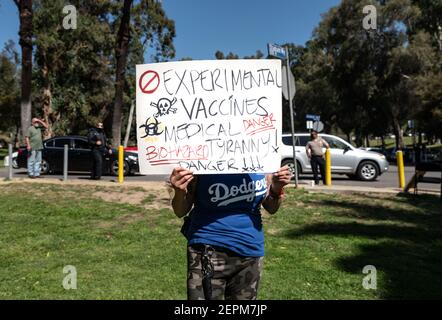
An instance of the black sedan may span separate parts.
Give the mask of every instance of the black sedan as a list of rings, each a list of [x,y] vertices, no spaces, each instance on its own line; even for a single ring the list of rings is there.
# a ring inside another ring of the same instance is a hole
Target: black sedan
[[[69,145],[68,156],[68,171],[79,172],[90,172],[92,164],[91,150],[86,137],[82,136],[62,136],[48,139],[43,142],[43,145],[41,170],[43,174],[59,172],[63,172],[64,145]],[[103,174],[118,175],[118,154],[117,150],[113,149],[111,154],[105,155],[103,160]],[[133,174],[139,171],[138,160],[138,156],[137,152],[132,152],[124,151],[124,175],[128,175]],[[17,161],[19,168],[27,168],[27,148],[21,147],[18,152]]]

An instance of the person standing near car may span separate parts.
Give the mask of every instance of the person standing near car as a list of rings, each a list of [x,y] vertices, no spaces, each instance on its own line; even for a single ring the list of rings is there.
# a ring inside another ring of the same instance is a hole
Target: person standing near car
[[[26,146],[28,153],[27,162],[28,176],[32,179],[40,177],[41,170],[42,154],[43,145],[42,134],[42,130],[48,128],[48,125],[43,121],[37,118],[33,118],[31,121],[31,126],[27,130],[25,134],[25,140]]]
[[[103,163],[103,156],[108,152],[109,154],[113,153],[111,149],[107,147],[107,139],[104,131],[104,127],[102,122],[98,122],[95,127],[89,129],[88,137],[88,141],[91,147],[92,164],[91,173],[91,179],[95,180],[99,180],[101,179]]]
[[[318,185],[319,183],[318,170],[318,166],[320,172],[322,181],[324,185],[326,184],[325,177],[325,165],[324,152],[322,151],[323,147],[329,150],[329,144],[323,139],[319,135],[317,131],[313,130],[311,132],[311,140],[307,143],[306,147],[306,151],[307,155],[310,160],[311,166],[313,172],[315,184]]]

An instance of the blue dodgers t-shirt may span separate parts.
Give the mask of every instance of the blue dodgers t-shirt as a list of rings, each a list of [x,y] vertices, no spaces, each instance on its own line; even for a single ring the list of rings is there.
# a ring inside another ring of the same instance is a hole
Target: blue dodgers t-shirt
[[[264,239],[260,209],[260,205],[266,195],[267,189],[266,177],[262,174],[230,174],[228,175],[204,175],[198,176],[194,208],[192,210],[189,231],[189,245],[196,244],[204,244],[220,246],[231,250],[242,256],[255,257],[264,256]]]

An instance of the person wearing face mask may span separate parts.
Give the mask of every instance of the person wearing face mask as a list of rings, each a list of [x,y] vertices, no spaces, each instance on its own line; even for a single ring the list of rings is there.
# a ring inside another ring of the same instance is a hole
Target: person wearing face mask
[[[99,180],[101,179],[103,163],[103,157],[107,152],[112,153],[110,148],[108,152],[107,143],[107,139],[104,131],[102,122],[98,122],[95,127],[89,129],[88,137],[88,141],[91,147],[92,164],[91,173],[91,179],[95,180]]]
[[[311,140],[307,143],[306,147],[306,151],[307,155],[310,160],[311,165],[314,177],[315,184],[318,185],[319,183],[318,170],[318,166],[320,172],[322,181],[324,185],[326,184],[325,177],[325,164],[324,153],[321,149],[324,147],[329,150],[329,144],[323,139],[319,136],[317,131],[312,130],[311,135]]]
[[[31,121],[31,126],[27,130],[25,134],[25,141],[28,153],[27,163],[28,171],[28,176],[32,179],[40,177],[42,156],[43,143],[42,140],[42,130],[48,128],[48,125],[43,121],[37,118],[33,118]]]

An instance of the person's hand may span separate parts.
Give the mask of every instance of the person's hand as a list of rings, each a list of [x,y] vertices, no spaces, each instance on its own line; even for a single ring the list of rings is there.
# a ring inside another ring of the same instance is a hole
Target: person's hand
[[[187,191],[187,187],[189,184],[194,178],[193,172],[189,170],[185,169],[181,167],[176,167],[172,172],[170,176],[170,182],[172,186],[175,190],[186,191]]]
[[[99,146],[103,143],[99,140],[97,140],[96,143],[96,145],[100,145]]]
[[[113,153],[111,148],[110,150],[109,148],[108,153],[111,155]]]
[[[28,146],[26,147],[28,151],[31,151],[31,146],[30,145],[26,145]]]
[[[293,176],[292,172],[289,170],[288,166],[283,166],[285,167],[280,168],[277,172],[272,175],[272,182],[271,187],[273,192],[278,193],[282,191],[283,187],[289,184]]]

